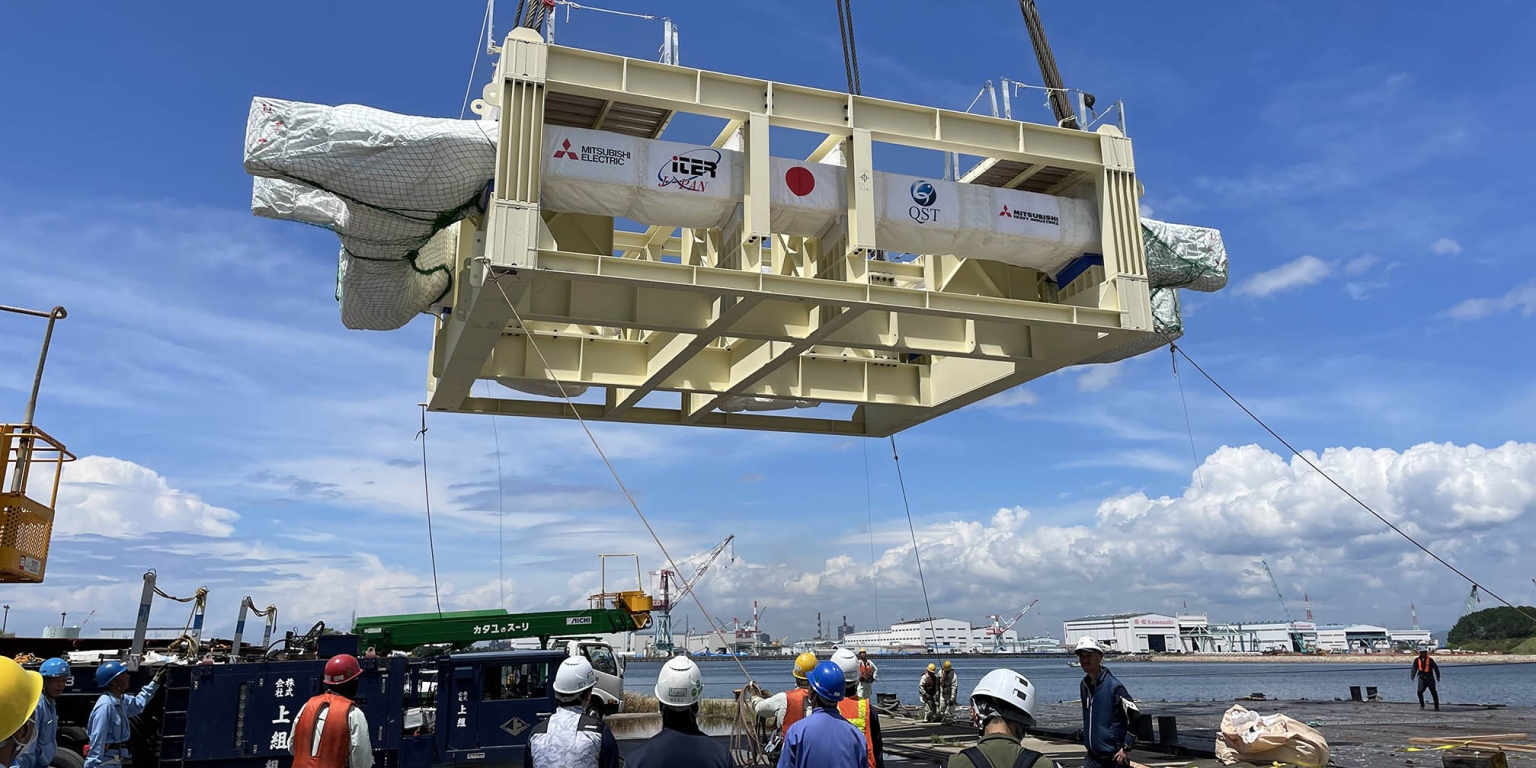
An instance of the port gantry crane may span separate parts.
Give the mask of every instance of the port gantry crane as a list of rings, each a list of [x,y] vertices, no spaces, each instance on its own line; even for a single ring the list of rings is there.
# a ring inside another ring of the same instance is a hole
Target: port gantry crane
[[[1005,632],[1010,629],[1040,601],[1034,599],[1010,619],[1003,623],[999,614],[988,615],[986,618],[993,620],[991,625],[985,633],[993,638],[993,653],[1002,653],[1002,638]]]
[[[659,596],[653,610],[656,624],[654,646],[657,652],[670,655],[674,650],[671,627],[671,608],[685,599],[724,551],[730,546],[734,538],[733,534],[728,536],[711,550],[682,562],[686,563],[695,560],[702,560],[692,574],[685,579],[679,574],[669,569],[652,572],[659,580],[657,592]],[[675,595],[671,591],[674,584],[679,588]]]

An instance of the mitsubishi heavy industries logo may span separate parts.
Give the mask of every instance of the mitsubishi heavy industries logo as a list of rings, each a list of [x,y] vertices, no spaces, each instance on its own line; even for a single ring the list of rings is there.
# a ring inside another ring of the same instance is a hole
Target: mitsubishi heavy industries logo
[[[937,203],[938,195],[937,190],[931,182],[924,180],[919,180],[912,183],[909,189],[909,193],[914,205],[909,208],[909,217],[918,224],[926,224],[936,220],[940,212],[939,208],[933,207]]]
[[[1005,204],[1000,212],[999,217],[1042,223],[1050,225],[1059,225],[1059,216],[1055,215],[1038,213],[1015,208],[1011,209]]]
[[[659,189],[674,185],[683,191],[700,192],[706,191],[709,181],[716,179],[722,155],[718,149],[694,149],[674,155],[670,159],[663,162],[657,173]]]
[[[601,164],[622,166],[626,164],[632,155],[629,151],[605,147],[583,145],[577,150],[569,139],[564,139],[560,148],[555,151],[553,158]]]

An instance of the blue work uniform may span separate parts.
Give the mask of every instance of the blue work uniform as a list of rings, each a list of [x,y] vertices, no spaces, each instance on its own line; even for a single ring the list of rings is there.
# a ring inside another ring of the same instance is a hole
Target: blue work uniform
[[[786,734],[783,747],[776,768],[867,768],[869,761],[868,750],[863,733],[834,709],[818,707],[809,715],[793,724]]]
[[[37,738],[27,751],[17,755],[15,764],[16,768],[48,768],[56,752],[57,728],[57,714],[55,701],[42,693],[34,715],[37,725]]]
[[[143,711],[158,689],[157,683],[151,681],[137,695],[116,697],[108,693],[103,693],[93,706],[88,723],[89,754],[85,761],[85,768],[98,768],[102,766],[123,764],[132,760],[126,743],[131,739],[130,719]]]
[[[1084,768],[1108,768],[1116,764],[1114,757],[1122,749],[1128,750],[1135,744],[1135,736],[1130,730],[1127,709],[1134,707],[1131,697],[1122,684],[1106,669],[1102,668],[1096,680],[1085,675],[1080,685],[1080,694],[1083,716],[1083,735],[1086,752],[1084,759]]]

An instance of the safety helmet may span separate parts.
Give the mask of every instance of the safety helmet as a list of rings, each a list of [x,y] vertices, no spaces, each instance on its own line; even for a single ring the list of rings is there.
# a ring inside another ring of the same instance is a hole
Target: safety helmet
[[[937,671],[937,666],[933,663],[929,663],[927,666],[927,671],[931,673]]]
[[[839,648],[833,654],[830,660],[841,669],[846,683],[856,683],[859,678],[859,663],[857,657],[852,651],[845,648]]]
[[[38,670],[40,675],[45,678],[68,677],[71,675],[71,670],[67,662],[61,658],[50,658],[42,663]]]
[[[858,650],[858,654],[863,655],[867,655],[867,649],[865,648],[861,648]]]
[[[554,680],[553,687],[556,693],[569,696],[579,695],[596,686],[597,682],[597,676],[591,664],[585,657],[573,656],[565,659],[558,668]]]
[[[842,669],[835,663],[831,661],[822,661],[808,675],[809,687],[816,696],[824,702],[833,703],[841,701],[845,694],[845,680]]]
[[[324,668],[323,681],[326,685],[339,685],[352,681],[361,675],[361,669],[358,659],[350,654],[340,654],[330,658],[326,663]]]
[[[978,683],[971,695],[971,706],[978,726],[984,727],[989,719],[998,717],[1030,727],[1035,725],[1034,711],[1035,689],[1027,678],[1009,669],[996,669],[987,673]]]
[[[1102,644],[1094,638],[1089,636],[1083,636],[1077,643],[1074,649],[1074,653],[1093,652],[1103,655],[1105,650]]]
[[[42,675],[24,669],[12,659],[0,657],[0,740],[8,739],[19,731],[31,718],[38,703],[43,686]]]
[[[701,671],[695,662],[684,656],[678,656],[669,660],[660,671],[654,692],[660,704],[664,706],[681,709],[690,707],[698,702],[702,696],[703,686]]]
[[[817,666],[818,660],[815,654],[811,652],[805,652],[800,654],[796,657],[792,674],[797,680],[806,680],[809,672]]]
[[[942,667],[947,670],[952,668],[952,663],[948,660],[943,660]]]
[[[95,671],[95,679],[96,683],[99,688],[106,688],[114,679],[127,672],[126,665],[119,661],[114,660],[102,663]]]

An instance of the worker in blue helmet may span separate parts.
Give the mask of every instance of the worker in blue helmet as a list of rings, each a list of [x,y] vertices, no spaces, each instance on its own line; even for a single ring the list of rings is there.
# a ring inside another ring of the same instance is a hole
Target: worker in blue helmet
[[[49,658],[37,669],[44,683],[34,716],[37,726],[37,737],[28,750],[17,754],[15,768],[47,768],[53,760],[57,746],[57,700],[63,693],[69,682],[71,672],[68,664],[63,658]]]
[[[118,766],[131,761],[129,746],[131,735],[130,719],[142,712],[158,690],[158,684],[165,671],[163,667],[155,673],[154,678],[134,696],[126,695],[131,682],[126,665],[119,661],[107,661],[98,666],[95,676],[96,684],[105,691],[95,703],[89,717],[87,730],[89,753],[85,761],[85,768],[103,768],[107,766]]]
[[[832,661],[822,661],[808,675],[811,712],[788,729],[777,766],[781,768],[865,768],[870,764],[864,734],[839,712],[838,703],[845,697],[845,677],[842,668]]]

